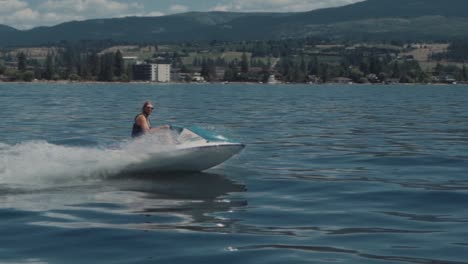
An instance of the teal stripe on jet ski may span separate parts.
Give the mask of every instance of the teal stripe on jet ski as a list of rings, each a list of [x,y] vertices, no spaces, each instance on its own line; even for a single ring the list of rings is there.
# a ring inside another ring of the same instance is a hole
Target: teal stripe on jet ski
[[[208,131],[199,127],[195,126],[193,126],[188,129],[190,130],[196,134],[200,136],[209,142],[224,142],[237,143],[225,137],[210,131]]]

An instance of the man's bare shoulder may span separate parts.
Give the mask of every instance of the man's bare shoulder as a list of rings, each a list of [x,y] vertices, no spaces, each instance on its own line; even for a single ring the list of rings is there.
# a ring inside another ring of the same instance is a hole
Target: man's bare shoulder
[[[136,122],[140,123],[141,122],[146,122],[146,117],[142,114],[141,114],[137,116],[136,121]]]

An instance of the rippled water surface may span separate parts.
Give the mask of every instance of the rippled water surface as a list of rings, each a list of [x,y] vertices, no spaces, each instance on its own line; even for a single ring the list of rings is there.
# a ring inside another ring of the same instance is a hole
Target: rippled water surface
[[[0,84],[0,263],[345,263],[468,263],[468,86],[326,86],[199,85],[102,84]],[[141,148],[132,147],[129,135],[133,119],[142,103],[149,99],[157,103],[152,119],[153,125],[169,123],[185,126],[197,125],[245,143],[247,148],[239,155],[218,167],[196,174],[145,174],[123,175],[118,172],[124,163],[138,158]],[[126,153],[115,155],[115,150],[124,148]]]

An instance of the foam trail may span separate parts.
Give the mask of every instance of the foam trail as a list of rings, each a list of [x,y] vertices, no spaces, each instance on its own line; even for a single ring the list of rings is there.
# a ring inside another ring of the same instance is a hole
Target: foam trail
[[[153,154],[157,152],[168,152],[175,147],[171,139],[171,134],[163,134],[145,136],[137,140],[123,142],[113,148],[85,147],[75,147],[51,144],[45,141],[30,141],[15,145],[9,145],[0,143],[0,184],[12,184],[29,185],[57,183],[74,183],[85,180],[96,180],[101,177],[105,177],[117,174],[129,165],[140,162],[148,158]]]

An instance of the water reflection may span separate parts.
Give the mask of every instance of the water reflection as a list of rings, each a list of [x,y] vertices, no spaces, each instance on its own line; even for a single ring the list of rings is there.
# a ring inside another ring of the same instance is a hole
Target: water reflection
[[[13,207],[27,211],[37,211],[46,219],[42,221],[33,221],[31,224],[64,228],[83,228],[96,227],[103,228],[156,230],[161,229],[181,230],[179,229],[210,232],[226,232],[226,228],[232,225],[234,221],[225,215],[247,205],[247,201],[240,199],[232,199],[231,194],[245,191],[246,187],[229,179],[223,175],[207,173],[193,173],[189,174],[155,174],[121,175],[103,181],[99,184],[84,186],[50,189],[30,193],[26,195],[16,195]],[[38,201],[47,201],[47,204],[38,204]]]
[[[108,183],[117,187],[123,191],[132,191],[144,193],[147,199],[159,199],[163,198],[172,199],[203,200],[213,200],[219,197],[227,195],[234,192],[242,192],[246,190],[245,185],[237,183],[223,175],[202,172],[196,173],[170,173],[130,174],[122,174],[108,180]]]
[[[59,259],[58,264],[81,249],[66,243],[87,245],[91,248],[109,247],[107,252],[114,252],[117,244],[118,251],[141,256],[150,252],[148,247],[134,246],[144,239],[149,239],[150,246],[162,236],[170,241],[170,237],[163,234],[155,234],[155,239],[150,235],[142,237],[141,232],[128,232],[129,230],[158,231],[168,231],[172,234],[182,231],[220,233],[231,232],[230,228],[235,228],[236,220],[229,215],[248,204],[235,194],[246,191],[246,186],[236,182],[223,175],[207,173],[198,173],[194,174],[130,175],[116,177],[78,186],[50,186],[43,188],[30,186],[26,188],[13,186],[0,186],[0,191],[4,190],[8,192],[0,196],[0,245],[2,245],[2,263],[11,258],[13,263],[29,263],[28,260],[18,260],[16,253],[26,248],[36,249],[40,245],[39,250],[22,253],[21,257],[35,259],[30,263],[44,263],[40,260]],[[101,263],[118,261],[109,260],[108,255],[99,259],[101,253],[96,253],[89,258]],[[98,238],[89,235],[97,233],[102,236]],[[117,237],[121,238],[119,243],[115,243]]]
[[[353,255],[360,258],[374,260],[389,262],[395,262],[417,264],[428,264],[432,263],[443,264],[468,264],[468,262],[454,261],[445,260],[439,259],[434,259],[402,256],[384,255],[371,254],[355,250],[350,249],[326,246],[295,245],[283,244],[267,244],[263,245],[257,245],[241,247],[235,250],[269,250],[273,249],[278,250],[289,250],[302,251],[316,253],[322,253],[343,254]]]
[[[145,201],[142,205],[129,209],[138,214],[144,214],[147,218],[145,223],[134,226],[134,228],[140,228],[150,230],[168,229],[200,231],[205,232],[229,232],[235,221],[225,215],[234,212],[235,208],[240,208],[247,205],[247,201],[240,199],[232,199],[229,195],[233,193],[246,191],[246,186],[233,181],[222,175],[207,173],[183,173],[173,174],[154,174],[133,176],[131,180],[113,180],[117,185],[121,186],[120,190],[140,193],[142,201]],[[162,217],[166,218],[169,216],[173,217],[173,221],[160,221]]]

